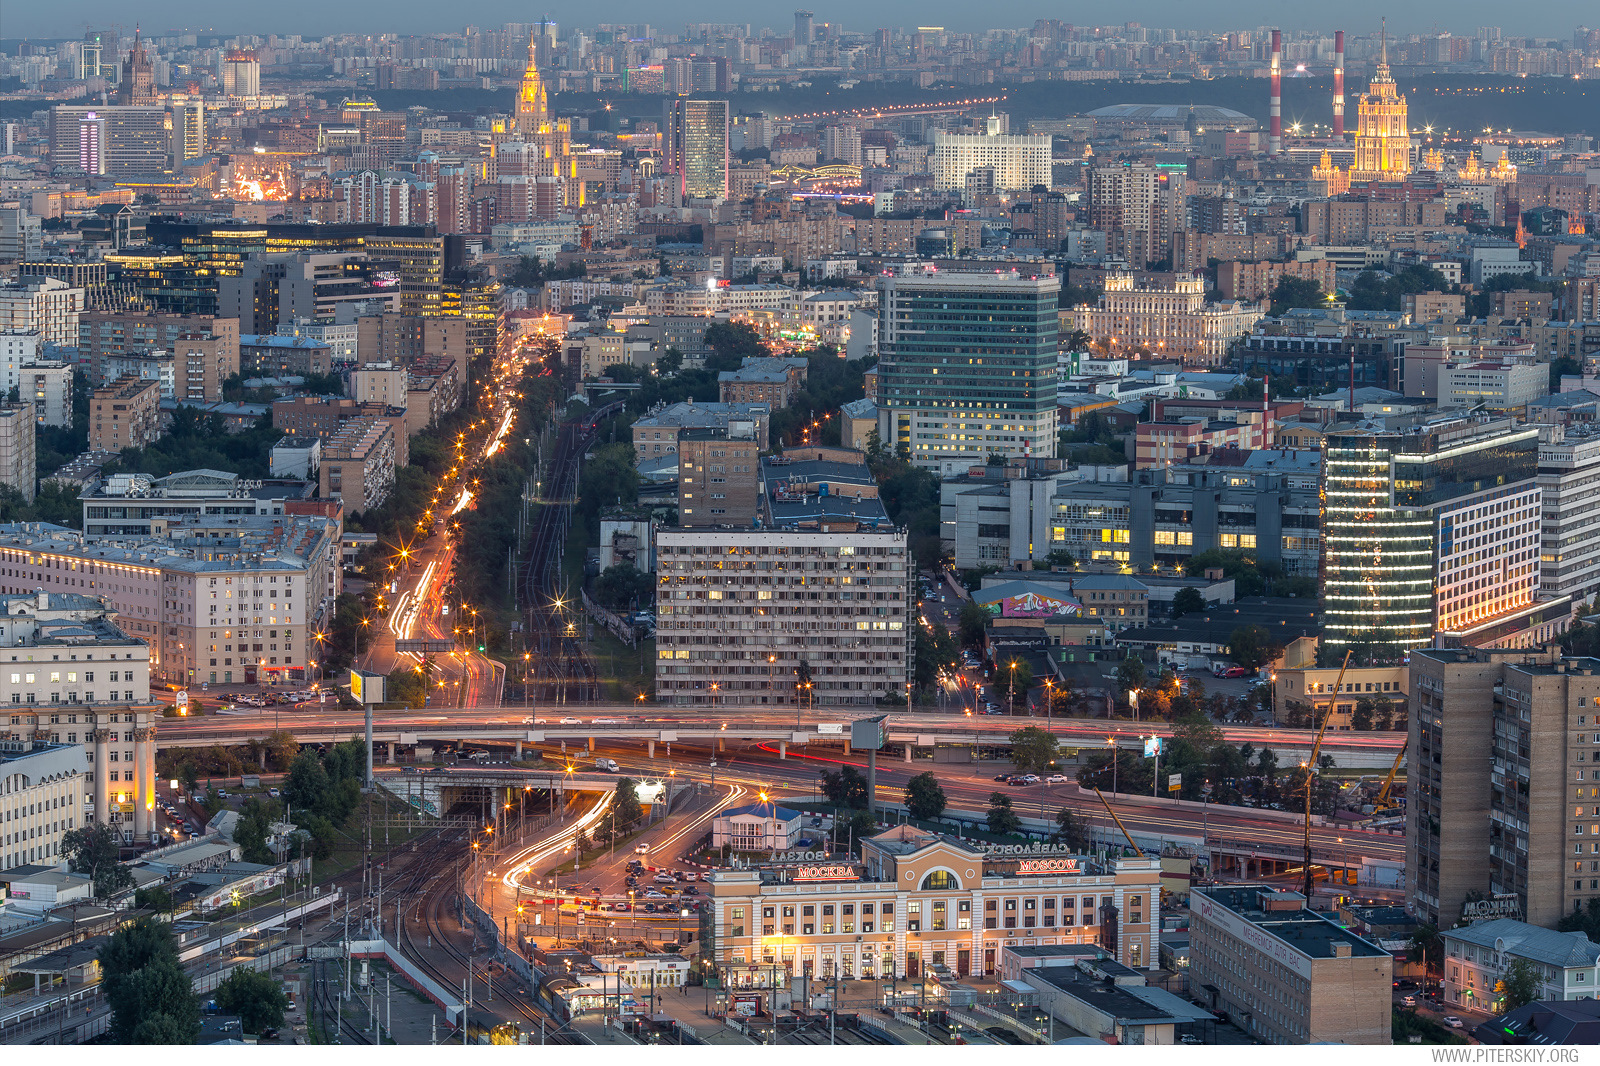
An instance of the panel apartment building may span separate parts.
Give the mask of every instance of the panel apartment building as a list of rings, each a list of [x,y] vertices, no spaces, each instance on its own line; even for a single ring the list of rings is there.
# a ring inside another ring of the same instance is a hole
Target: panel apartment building
[[[716,707],[761,705],[870,708],[879,699],[904,695],[911,650],[911,566],[905,531],[818,533],[723,528],[702,530],[664,530],[657,535],[657,700],[674,705]],[[800,688],[802,662],[810,677],[810,689]]]
[[[1524,920],[1544,927],[1600,898],[1600,673],[1600,659],[1563,657],[1554,651],[1427,648],[1411,654],[1410,779],[1407,816],[1408,894],[1413,914],[1444,929],[1456,923],[1468,894],[1514,897]]]
[[[1057,448],[1057,304],[1061,280],[1053,275],[942,272],[882,278],[879,319],[880,438],[916,463],[947,477],[988,459],[989,455],[1053,457]]]

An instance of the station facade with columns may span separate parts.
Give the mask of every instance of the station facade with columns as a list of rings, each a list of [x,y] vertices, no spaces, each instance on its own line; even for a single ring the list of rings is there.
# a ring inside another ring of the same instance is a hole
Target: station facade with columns
[[[918,978],[940,965],[959,976],[996,973],[1001,948],[1013,946],[1095,943],[1125,965],[1144,969],[1156,965],[1161,896],[1159,860],[1143,856],[1096,858],[1049,846],[998,848],[902,825],[860,842],[861,859],[813,857],[766,867],[719,871],[709,875],[709,908],[701,913],[702,954],[714,962],[729,987],[762,987],[801,974],[816,978]]]

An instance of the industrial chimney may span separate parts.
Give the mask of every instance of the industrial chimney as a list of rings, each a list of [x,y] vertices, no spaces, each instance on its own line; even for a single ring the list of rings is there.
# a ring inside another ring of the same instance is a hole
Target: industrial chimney
[[[1344,30],[1336,31],[1334,67],[1333,126],[1332,135],[1335,140],[1342,139],[1344,134]]]
[[[1272,31],[1270,64],[1271,89],[1268,154],[1275,157],[1281,154],[1282,149],[1281,130],[1281,72],[1282,66],[1281,31],[1276,29]]]

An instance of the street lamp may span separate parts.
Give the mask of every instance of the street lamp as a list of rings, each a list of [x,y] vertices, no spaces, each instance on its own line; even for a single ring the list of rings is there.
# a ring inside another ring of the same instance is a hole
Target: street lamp
[[[1015,671],[1018,663],[1014,658],[1009,664],[1008,697],[1008,716],[1014,716],[1015,676]]]

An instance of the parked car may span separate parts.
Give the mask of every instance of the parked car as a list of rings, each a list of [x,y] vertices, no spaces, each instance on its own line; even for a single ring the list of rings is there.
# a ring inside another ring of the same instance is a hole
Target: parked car
[[[682,890],[684,895],[689,896],[699,896],[699,890],[691,885],[686,887]]]
[[[1415,995],[1405,995],[1402,1000],[1402,1005],[1409,1008],[1415,1008],[1417,1005],[1417,999]]]
[[[269,787],[268,791],[268,795],[273,798],[277,798],[280,794],[280,789],[274,786],[275,787]]]
[[[1464,1023],[1459,1017],[1452,1015],[1446,1015],[1441,1019],[1443,1024],[1450,1028],[1459,1029],[1464,1027]]]

